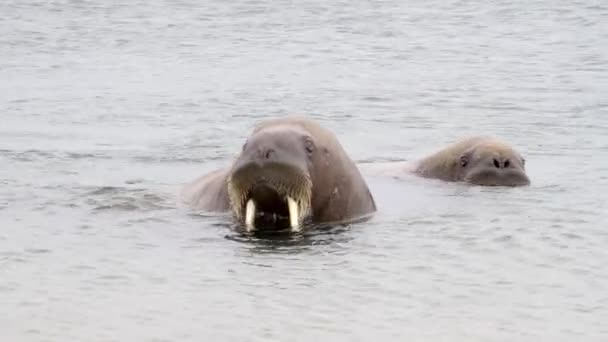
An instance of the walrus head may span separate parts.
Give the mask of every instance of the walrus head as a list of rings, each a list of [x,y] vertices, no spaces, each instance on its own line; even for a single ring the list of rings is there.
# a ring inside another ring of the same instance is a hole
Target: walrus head
[[[508,145],[496,141],[488,140],[475,145],[459,156],[458,166],[461,170],[463,180],[468,183],[487,186],[520,186],[529,185],[530,181],[525,170],[525,159]]]
[[[311,212],[312,185],[310,167],[311,160],[315,145],[314,139],[306,130],[294,125],[268,126],[255,131],[243,146],[243,150],[235,162],[228,178],[228,194],[231,207],[237,219],[245,225],[248,231],[261,229],[298,231]]]

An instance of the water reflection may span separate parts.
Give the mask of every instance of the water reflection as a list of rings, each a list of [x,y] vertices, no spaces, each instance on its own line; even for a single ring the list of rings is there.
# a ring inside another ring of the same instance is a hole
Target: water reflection
[[[258,231],[250,233],[244,232],[242,228],[235,224],[228,225],[224,226],[232,232],[224,237],[228,240],[244,244],[249,251],[258,254],[293,254],[314,251],[314,247],[327,245],[336,246],[350,242],[354,237],[350,232],[353,225],[312,225],[304,227],[302,231],[297,233],[283,232],[272,232]]]

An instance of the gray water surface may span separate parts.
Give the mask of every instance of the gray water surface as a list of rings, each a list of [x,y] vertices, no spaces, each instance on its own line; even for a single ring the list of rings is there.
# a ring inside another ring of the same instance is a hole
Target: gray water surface
[[[0,2],[0,333],[1,341],[550,341],[607,341],[608,332],[608,7],[604,1],[270,1],[4,1]],[[248,239],[233,231],[228,217],[196,213],[178,203],[180,186],[204,173],[228,164],[257,120],[291,113],[308,114],[335,132],[352,158],[362,163],[415,159],[467,134],[494,134],[508,141],[526,156],[532,186],[514,189],[474,187],[413,178],[400,181],[367,176],[380,210],[370,222],[284,239]]]

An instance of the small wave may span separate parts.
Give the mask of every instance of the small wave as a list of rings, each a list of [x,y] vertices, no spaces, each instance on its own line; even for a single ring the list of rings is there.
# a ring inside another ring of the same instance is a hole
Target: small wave
[[[363,101],[374,102],[390,102],[391,100],[390,98],[374,96],[369,96],[362,98]]]
[[[91,206],[93,211],[135,211],[139,210],[148,211],[173,209],[176,207],[169,203],[168,199],[159,194],[150,192],[150,190],[141,188],[131,188],[115,186],[103,186],[88,191],[80,196],[85,198],[86,205]]]
[[[77,152],[55,151],[33,150],[18,151],[14,150],[0,149],[0,155],[14,161],[29,162],[49,160],[81,160],[92,159],[96,160],[101,159],[111,159],[111,156],[100,152]]]

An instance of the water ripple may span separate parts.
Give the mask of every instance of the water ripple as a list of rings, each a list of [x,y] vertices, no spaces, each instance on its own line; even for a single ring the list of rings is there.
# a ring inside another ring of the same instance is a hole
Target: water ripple
[[[204,1],[137,2],[8,0],[0,2],[0,113],[0,297],[3,340],[107,340],[196,341],[203,335],[213,340],[367,341],[371,340],[460,341],[603,341],[607,339],[608,275],[606,268],[608,235],[605,226],[608,159],[608,63],[607,6],[598,2],[428,1],[324,2]],[[290,113],[308,114],[338,134],[341,144],[364,169],[385,162],[414,160],[466,134],[494,134],[512,143],[526,155],[532,186],[518,189],[488,189],[421,179],[396,172],[393,177],[367,177],[380,209],[369,222],[343,227],[320,227],[295,236],[247,235],[239,231],[228,214],[200,214],[178,206],[179,186],[207,171],[230,163],[257,120]]]

